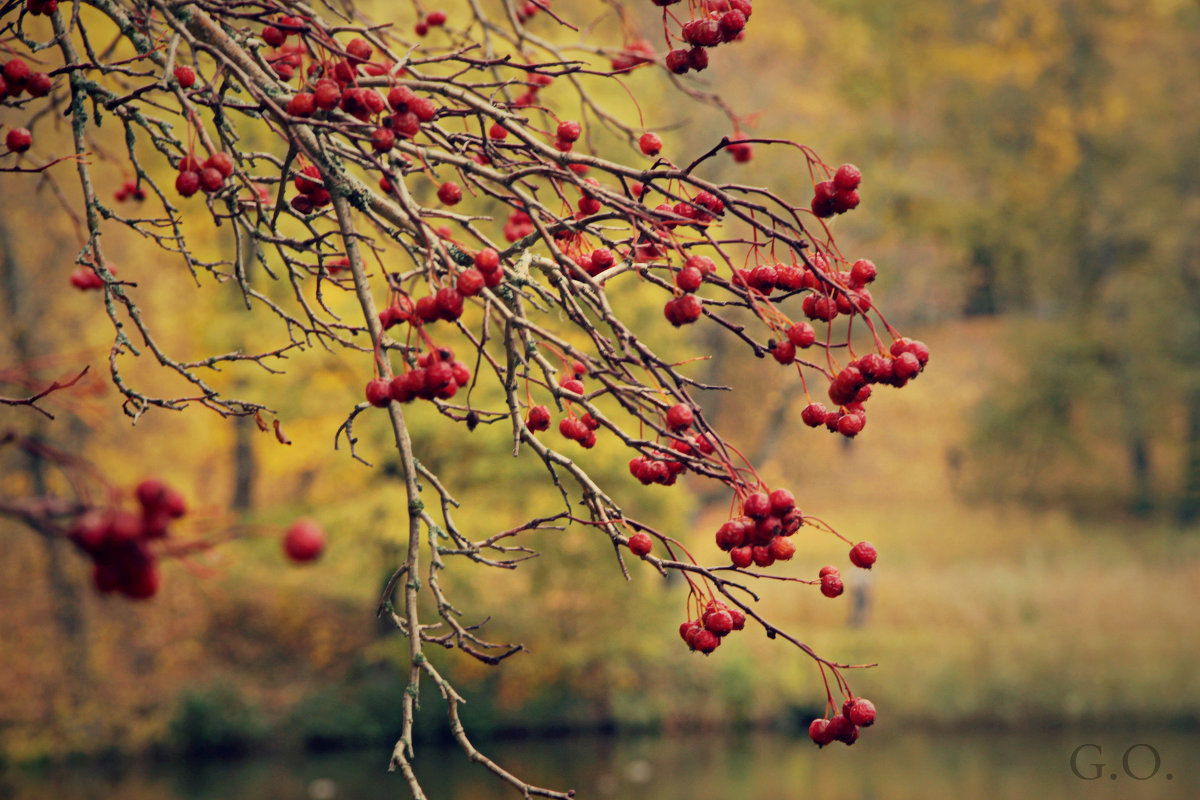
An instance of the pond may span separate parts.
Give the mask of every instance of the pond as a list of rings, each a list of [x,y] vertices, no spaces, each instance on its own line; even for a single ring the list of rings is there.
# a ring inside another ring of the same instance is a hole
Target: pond
[[[633,800],[781,800],[810,797],[833,800],[927,800],[973,798],[1017,800],[1045,797],[1064,800],[1193,800],[1200,797],[1200,732],[1149,728],[1087,728],[1016,732],[899,730],[880,727],[867,730],[854,747],[835,745],[819,751],[805,739],[763,732],[641,737],[586,736],[490,742],[480,748],[519,776],[554,789],[576,788],[577,797]],[[386,772],[386,751],[361,751],[303,756],[127,765],[120,768],[95,765],[0,772],[0,799],[19,800],[395,800],[409,797],[401,777]],[[487,800],[520,797],[451,747],[425,744],[418,752],[418,769],[431,800]]]

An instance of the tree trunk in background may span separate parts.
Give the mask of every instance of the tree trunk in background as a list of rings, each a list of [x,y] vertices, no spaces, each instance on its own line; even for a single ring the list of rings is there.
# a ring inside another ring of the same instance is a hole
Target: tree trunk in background
[[[233,420],[234,428],[234,440],[232,453],[233,467],[233,489],[231,503],[231,508],[234,512],[243,513],[251,511],[254,507],[254,492],[258,474],[258,464],[254,449],[254,438],[259,432],[255,420],[251,417],[238,417]],[[256,243],[251,237],[239,228],[238,233],[241,256],[241,267],[248,280],[255,261],[254,254]],[[243,299],[239,292],[232,302],[244,311]]]
[[[46,575],[54,621],[60,641],[66,686],[61,688],[68,702],[67,713],[50,720],[54,727],[74,717],[88,688],[88,649],[79,584],[66,571],[68,542],[48,531],[38,531],[45,557]],[[43,319],[41,308],[27,293],[10,234],[0,215],[0,292],[4,295],[5,309],[17,366],[32,364],[41,354],[31,331],[40,330]],[[45,496],[49,490],[43,458],[35,452],[25,453],[26,466],[32,496]],[[40,414],[27,410],[29,423],[27,430],[30,437],[39,440],[44,438],[44,423]]]
[[[250,417],[241,417],[234,420],[235,434],[233,451],[234,471],[234,483],[231,507],[233,511],[243,513],[252,510],[254,506],[254,489],[258,471],[258,467],[253,445],[253,437],[259,433],[255,421]]]
[[[1178,512],[1179,521],[1186,526],[1200,520],[1200,387],[1193,387],[1188,391],[1186,403],[1186,421],[1183,460],[1183,483]]]

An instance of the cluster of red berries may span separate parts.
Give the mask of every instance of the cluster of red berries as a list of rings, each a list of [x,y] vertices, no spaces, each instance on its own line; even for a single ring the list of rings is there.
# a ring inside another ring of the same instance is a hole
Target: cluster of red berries
[[[818,575],[820,582],[820,588],[825,597],[836,598],[843,593],[845,587],[838,568],[832,565],[828,565],[821,568]],[[863,541],[858,543],[852,547],[849,556],[851,561],[855,566],[865,569],[870,569],[877,560],[877,550],[871,543]]]
[[[532,219],[527,212],[520,210],[514,210],[510,214],[503,228],[503,234],[505,239],[510,242],[515,242],[533,233],[535,229]]]
[[[819,182],[816,186],[814,195],[810,206],[812,211],[817,217],[826,218],[854,209],[859,205],[860,197],[857,190],[861,180],[861,171],[853,164],[843,164],[836,172],[833,179]]]
[[[739,568],[746,568],[753,564],[761,568],[769,567],[777,561],[790,560],[795,553],[795,546],[790,538],[803,524],[803,514],[796,508],[794,495],[788,489],[776,489],[769,493],[760,491],[749,494],[742,502],[743,516],[731,519],[720,526],[715,535],[717,546],[730,554],[730,563]]]
[[[847,745],[855,744],[859,736],[860,728],[868,727],[875,723],[876,711],[872,702],[864,698],[852,697],[844,701],[841,713],[829,719],[822,718],[814,719],[809,727],[809,735],[813,742],[822,747],[835,741],[840,741]]]
[[[746,163],[753,159],[753,147],[751,143],[744,141],[744,137],[737,135],[724,149],[730,153],[733,159],[737,163]]]
[[[233,160],[227,153],[218,152],[211,155],[201,164],[192,153],[181,159],[178,165],[178,174],[175,183],[176,191],[183,197],[190,197],[201,190],[208,194],[213,194],[224,188],[226,179],[232,175],[234,168]]]
[[[151,542],[165,538],[172,520],[182,517],[186,512],[186,504],[181,494],[160,480],[151,478],[141,481],[134,491],[141,513],[121,509],[91,510],[80,515],[72,524],[69,534],[73,542],[93,560],[93,580],[95,588],[102,593],[118,592],[132,599],[147,599],[156,593],[160,583],[156,555],[150,548]]]
[[[309,214],[316,208],[323,207],[331,203],[331,196],[324,186],[318,169],[315,165],[309,164],[302,167],[299,174],[293,179],[293,185],[299,193],[290,199],[289,204],[296,211],[301,214]]]
[[[421,20],[416,23],[414,28],[415,32],[418,36],[423,36],[427,35],[430,29],[444,26],[447,20],[447,14],[443,11],[438,10],[429,13]]]
[[[453,351],[445,346],[423,353],[418,359],[416,367],[390,380],[379,378],[369,381],[365,391],[367,402],[376,407],[386,407],[391,400],[407,403],[419,398],[428,400],[447,399],[454,396],[459,388],[468,384],[471,378],[470,370],[463,362],[455,360]]]
[[[644,485],[656,484],[671,486],[676,482],[677,476],[686,470],[686,465],[677,459],[666,456],[659,458],[638,455],[629,462],[629,472]],[[711,440],[704,434],[694,433],[690,440],[678,439],[672,442],[671,449],[683,455],[709,456],[716,451]],[[694,413],[688,405],[677,404],[669,408],[665,416],[667,427],[677,434],[684,434],[694,424]]]
[[[641,38],[634,38],[625,45],[623,50],[611,59],[611,68],[614,73],[626,72],[645,64],[652,63],[656,56],[654,47],[648,40]]]
[[[672,228],[679,225],[694,224],[698,226],[702,226],[711,222],[716,218],[722,216],[725,210],[724,202],[708,191],[700,191],[691,202],[679,201],[674,206],[665,203],[657,206],[655,210],[667,218],[660,222],[660,226],[664,228]],[[672,215],[683,219],[671,219]]]
[[[58,4],[58,0],[26,0],[26,11],[32,15],[51,15],[57,10]]]
[[[7,98],[17,99],[24,91],[32,97],[44,97],[51,91],[52,85],[50,77],[44,72],[33,73],[26,62],[20,58],[14,58],[0,65],[0,103]],[[5,144],[8,151],[15,153],[24,153],[32,147],[32,134],[26,127],[9,128],[5,136]]]
[[[114,199],[118,202],[123,202],[129,199],[139,202],[145,200],[146,196],[145,190],[140,187],[136,178],[126,178],[122,185],[114,194]]]
[[[707,655],[713,652],[721,644],[721,640],[733,631],[744,630],[746,617],[740,609],[728,606],[722,602],[714,599],[709,602],[700,618],[687,621],[680,625],[679,632],[681,637],[692,651],[698,651]]]
[[[98,289],[103,288],[105,282],[93,268],[81,266],[72,272],[69,278],[71,285],[78,290],[83,291]],[[114,271],[112,267],[109,267],[110,271]]]
[[[582,253],[574,257],[575,263],[589,275],[594,277],[615,265],[615,258],[612,252],[606,248],[598,248],[588,253]]]
[[[568,415],[559,422],[559,432],[566,438],[577,442],[586,449],[591,449],[596,443],[597,439],[595,431],[599,429],[599,423],[588,411],[578,417]]]
[[[898,388],[905,385],[923,370],[930,356],[928,347],[922,342],[902,337],[892,344],[889,358],[873,352],[852,361],[838,373],[828,389],[830,400],[839,407],[829,411],[822,403],[812,402],[801,411],[801,419],[807,426],[816,428],[824,425],[827,429],[849,437],[856,436],[866,425],[865,402],[871,395],[871,384],[889,385]]]
[[[10,60],[0,64],[0,101],[9,98],[17,98],[23,93],[27,93],[32,97],[39,98],[47,96],[52,88],[52,81],[48,74],[43,72],[32,72],[27,63],[19,57],[15,57]]]
[[[519,21],[523,23],[535,16],[540,11],[549,8],[550,4],[550,0],[526,0],[517,8],[516,15]]]
[[[752,13],[752,4],[750,0],[709,0],[698,5],[703,14],[683,24],[679,38],[690,47],[669,50],[665,60],[666,67],[674,73],[682,75],[690,70],[701,71],[709,65],[709,58],[706,48],[712,48],[721,44],[741,39],[746,25]],[[653,0],[655,5],[665,7],[675,4],[680,0]]]

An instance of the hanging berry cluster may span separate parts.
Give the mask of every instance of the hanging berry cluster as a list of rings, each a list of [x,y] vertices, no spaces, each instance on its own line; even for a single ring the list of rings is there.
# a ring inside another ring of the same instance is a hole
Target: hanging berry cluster
[[[118,592],[131,599],[143,600],[154,596],[159,588],[160,578],[156,545],[166,539],[173,521],[185,515],[186,504],[181,494],[158,479],[148,478],[137,485],[134,492],[139,511],[115,507],[89,510],[77,517],[70,526],[69,535],[78,548],[93,561],[93,584],[100,593]]]

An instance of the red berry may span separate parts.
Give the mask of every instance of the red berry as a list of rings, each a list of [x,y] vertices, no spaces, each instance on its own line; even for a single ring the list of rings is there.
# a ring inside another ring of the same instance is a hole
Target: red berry
[[[761,545],[756,545],[751,548],[753,561],[755,565],[761,568],[765,568],[770,566],[775,562],[775,558],[769,547]]]
[[[703,281],[704,277],[704,273],[692,266],[686,266],[677,273],[675,280],[676,285],[684,292],[694,292],[699,288]]]
[[[746,620],[745,614],[738,608],[729,608],[727,610],[731,617],[732,623],[732,630],[743,630],[745,626]]]
[[[893,374],[897,380],[906,381],[917,375],[921,369],[921,365],[917,357],[912,352],[903,352],[893,361]]]
[[[427,24],[432,27],[438,27],[444,25],[447,19],[447,14],[440,10],[429,13],[425,20]]]
[[[836,576],[840,574],[839,570],[836,566],[828,565],[821,568],[819,572],[819,577],[823,578],[828,575],[832,575]]]
[[[796,352],[796,348],[794,344],[786,339],[776,342],[770,353],[774,359],[781,364],[787,365],[795,362]]]
[[[531,431],[543,431],[548,429],[551,417],[548,408],[543,405],[537,405],[530,408],[526,420],[526,424]]]
[[[369,43],[361,38],[354,38],[347,45],[346,50],[351,59],[356,62],[365,62],[369,60],[372,54],[372,49]]]
[[[373,151],[381,153],[390,151],[394,147],[395,141],[395,135],[393,131],[384,127],[378,127],[371,133],[371,143]]]
[[[13,128],[8,131],[5,140],[8,150],[18,153],[22,153],[28,151],[32,144],[32,137],[30,131],[25,128]]]
[[[662,149],[662,142],[660,137],[656,133],[648,132],[642,135],[639,140],[639,146],[642,152],[648,156],[656,156]]]
[[[436,294],[435,298],[439,319],[447,321],[452,321],[461,317],[464,307],[463,295],[454,287],[442,287]]]
[[[842,416],[837,423],[837,429],[839,433],[848,438],[852,438],[862,431],[865,424],[865,417],[859,413],[849,413]]]
[[[219,170],[214,167],[206,167],[199,172],[199,180],[200,188],[207,193],[213,193],[219,191],[224,185],[224,177]]]
[[[716,543],[721,550],[726,551],[730,551],[743,545],[745,540],[746,534],[745,526],[740,522],[735,520],[731,520],[722,524],[716,533]]]
[[[769,495],[770,507],[770,513],[774,515],[782,517],[795,507],[795,498],[792,492],[786,489],[781,488],[773,490]]]
[[[694,414],[691,408],[684,404],[680,403],[673,406],[667,411],[666,420],[669,427],[674,431],[679,432],[691,427],[694,421]]]
[[[854,263],[850,271],[850,279],[854,287],[861,287],[871,282],[876,278],[877,270],[873,262],[865,259],[860,259]]]
[[[314,560],[320,556],[325,548],[326,538],[324,531],[319,524],[310,519],[301,519],[294,522],[286,532],[283,542],[283,547],[286,554],[292,561],[299,563],[309,562]]]
[[[475,267],[484,274],[498,270],[500,265],[499,255],[493,248],[485,248],[475,255],[474,261]]]
[[[22,86],[26,83],[30,76],[30,70],[26,62],[20,58],[13,58],[4,65],[3,70],[3,76],[6,82],[11,86]]]
[[[834,739],[827,720],[823,718],[814,719],[810,724],[809,729],[810,739],[820,747],[830,744]]]
[[[734,9],[725,13],[720,19],[719,24],[722,40],[726,42],[732,41],[744,28],[746,24],[746,16],[739,11]]]
[[[410,111],[416,115],[417,119],[421,122],[427,122],[432,120],[437,114],[437,108],[433,101],[426,97],[416,97],[409,104]]]
[[[234,165],[230,156],[226,153],[222,152],[218,152],[209,157],[204,163],[202,167],[215,169],[220,173],[223,178],[228,177],[233,173]]]
[[[456,287],[459,293],[464,296],[472,296],[476,295],[481,291],[485,284],[485,279],[483,274],[477,269],[470,268],[462,271],[457,278]]]
[[[573,121],[563,121],[559,123],[556,131],[557,139],[567,142],[575,142],[580,136],[582,131],[580,123]]]
[[[792,539],[781,536],[772,539],[768,547],[770,553],[774,560],[781,561],[786,561],[791,559],[795,555],[796,547]]]
[[[857,740],[858,734],[857,727],[843,715],[839,714],[829,720],[827,733],[830,737],[831,741],[841,741],[847,744],[851,744]]]
[[[876,561],[877,557],[877,550],[870,542],[862,541],[853,546],[849,555],[851,561],[855,566],[866,569],[870,569]]]
[[[768,495],[764,492],[756,492],[749,495],[745,500],[743,504],[743,509],[744,513],[753,518],[761,519],[767,517],[771,512],[771,502]]]
[[[876,715],[876,710],[872,702],[864,698],[859,697],[851,699],[844,707],[844,715],[855,725],[861,727],[869,727],[874,723]]]
[[[720,644],[720,639],[717,635],[710,631],[705,629],[701,629],[692,637],[692,644],[695,649],[703,653],[708,654],[714,651]]]
[[[688,72],[690,68],[689,51],[682,49],[674,49],[669,51],[665,59],[665,65],[673,73],[682,75]]]
[[[715,609],[709,611],[702,616],[702,623],[705,629],[713,633],[719,637],[724,637],[733,630],[733,619],[731,614],[725,609]]]
[[[454,205],[461,201],[462,197],[462,189],[456,183],[448,181],[442,184],[437,191],[437,195],[440,201],[446,205]]]
[[[366,386],[365,392],[367,401],[373,406],[378,407],[386,407],[391,399],[390,394],[390,381],[382,379],[372,379]]]
[[[753,148],[750,143],[741,141],[733,141],[725,148],[737,163],[745,163],[752,160],[753,152]]]
[[[179,173],[176,179],[175,184],[176,191],[183,197],[189,197],[195,194],[200,188],[200,176],[196,171],[188,170]]]
[[[842,580],[839,575],[832,573],[824,575],[821,579],[821,591],[826,597],[835,598],[841,595],[844,590],[844,585]]]
[[[753,561],[753,549],[750,545],[739,546],[730,551],[731,563],[736,567],[743,569],[750,566]]]
[[[860,184],[862,176],[860,170],[855,166],[851,164],[843,164],[837,171],[833,179],[833,183],[838,190],[845,192],[849,192],[857,189]]]
[[[628,545],[631,552],[638,556],[644,556],[650,552],[652,548],[652,540],[650,536],[644,532],[638,532],[629,537]]]

